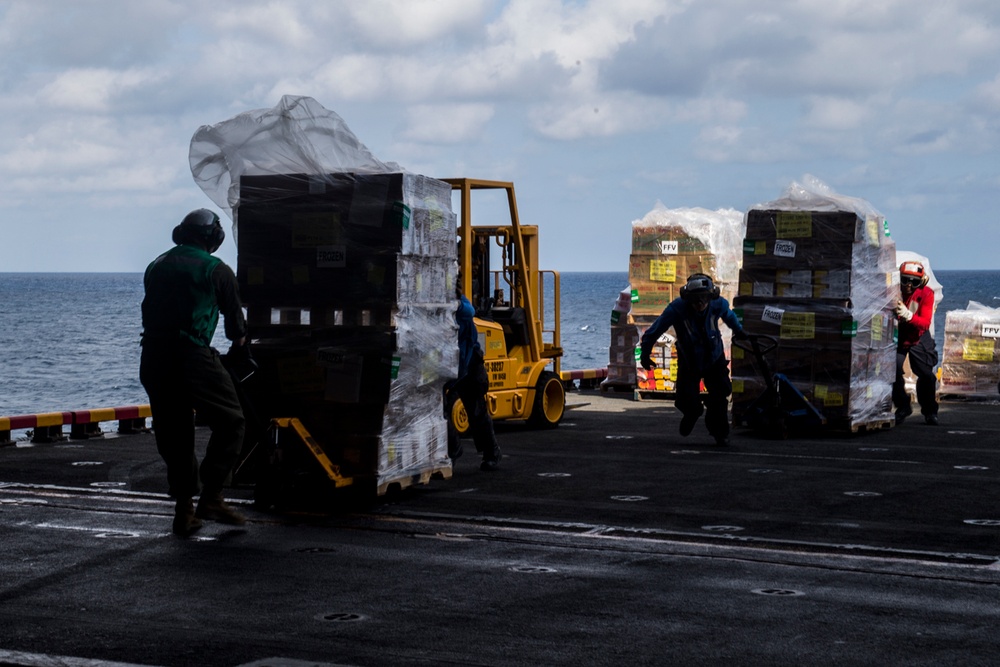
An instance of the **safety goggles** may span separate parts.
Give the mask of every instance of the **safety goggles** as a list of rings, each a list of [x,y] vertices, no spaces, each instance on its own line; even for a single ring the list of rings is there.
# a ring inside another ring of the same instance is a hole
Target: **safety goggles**
[[[911,287],[917,287],[921,284],[922,280],[921,278],[911,277],[901,277],[901,284]]]

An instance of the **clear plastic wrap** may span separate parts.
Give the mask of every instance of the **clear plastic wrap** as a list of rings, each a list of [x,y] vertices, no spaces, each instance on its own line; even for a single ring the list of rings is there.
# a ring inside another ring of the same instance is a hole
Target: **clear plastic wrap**
[[[679,294],[688,277],[694,273],[704,273],[711,276],[720,289],[721,296],[731,300],[734,295],[742,253],[742,243],[744,232],[744,216],[735,209],[710,210],[701,208],[685,208],[669,209],[658,201],[656,206],[641,219],[632,222],[632,250],[629,263],[629,277],[632,294],[632,318],[640,335]],[[676,379],[676,361],[672,338],[664,338],[651,353],[659,368],[650,374],[631,360],[639,389],[673,392]],[[729,330],[723,327],[724,344],[728,355],[730,339]]]
[[[679,290],[690,274],[699,272],[711,275],[725,297],[732,298],[742,255],[742,241],[744,233],[744,219],[742,214],[734,209],[720,209],[715,211],[699,208],[668,209],[658,201],[656,207],[642,218],[632,222],[632,251],[630,256],[629,275],[633,298],[632,312],[635,317],[651,316],[655,319],[670,302],[679,295]]]
[[[1000,308],[991,308],[971,300],[965,310],[947,311],[945,321],[944,344],[940,392],[942,397],[954,398],[998,400],[1000,387]]]
[[[885,230],[884,218],[866,201],[836,194],[813,178],[805,185],[793,182],[779,199],[752,207],[746,214],[746,233],[735,308],[748,333],[771,335],[780,340],[769,361],[772,372],[784,373],[798,390],[835,426],[852,428],[888,422],[892,419],[891,388],[895,374],[895,320],[891,311],[899,294],[895,247]],[[765,381],[760,368],[748,352],[733,348],[734,420],[763,392]]]
[[[233,216],[238,250],[237,274],[260,369],[263,391],[255,402],[268,416],[299,417],[330,457],[351,476],[374,479],[378,487],[449,466],[442,386],[457,374],[455,215],[451,210],[451,186],[439,180],[406,172],[373,156],[338,115],[309,98],[285,96],[275,108],[247,112],[217,124],[200,128],[192,139],[190,155],[193,177],[211,199]]]

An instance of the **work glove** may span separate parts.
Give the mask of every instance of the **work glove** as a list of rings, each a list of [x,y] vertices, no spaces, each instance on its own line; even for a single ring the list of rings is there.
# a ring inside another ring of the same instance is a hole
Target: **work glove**
[[[657,364],[652,360],[648,354],[642,354],[640,357],[640,364],[642,368],[648,371],[653,369],[657,367]]]
[[[905,321],[909,321],[913,315],[912,313],[902,301],[897,301],[897,305],[895,309],[895,312],[898,318]]]

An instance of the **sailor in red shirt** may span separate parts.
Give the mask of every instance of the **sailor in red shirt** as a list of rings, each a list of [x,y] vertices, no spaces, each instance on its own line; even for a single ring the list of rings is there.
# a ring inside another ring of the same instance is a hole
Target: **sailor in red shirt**
[[[934,307],[934,291],[927,286],[928,277],[922,264],[916,261],[906,261],[900,267],[900,287],[902,299],[898,300],[895,311],[898,319],[898,335],[896,377],[892,392],[892,400],[895,407],[896,425],[900,424],[913,412],[910,397],[905,388],[903,376],[903,366],[908,354],[911,369],[916,376],[916,394],[926,425],[938,425],[938,404],[936,400],[936,377],[934,369],[938,362],[935,342],[929,331],[932,322]]]

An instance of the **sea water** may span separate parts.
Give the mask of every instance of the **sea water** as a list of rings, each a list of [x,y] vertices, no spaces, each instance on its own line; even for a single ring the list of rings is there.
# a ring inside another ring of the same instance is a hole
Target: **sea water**
[[[0,416],[144,404],[149,401],[138,379],[141,325],[142,275],[138,273],[0,273]],[[604,369],[608,362],[612,308],[620,292],[628,287],[627,272],[569,272],[561,274],[562,370]],[[1000,271],[935,271],[936,277],[943,287],[943,299],[934,322],[939,351],[943,346],[944,318],[947,310],[965,309],[970,300],[1000,309]],[[215,339],[222,352],[229,346],[220,333]]]

